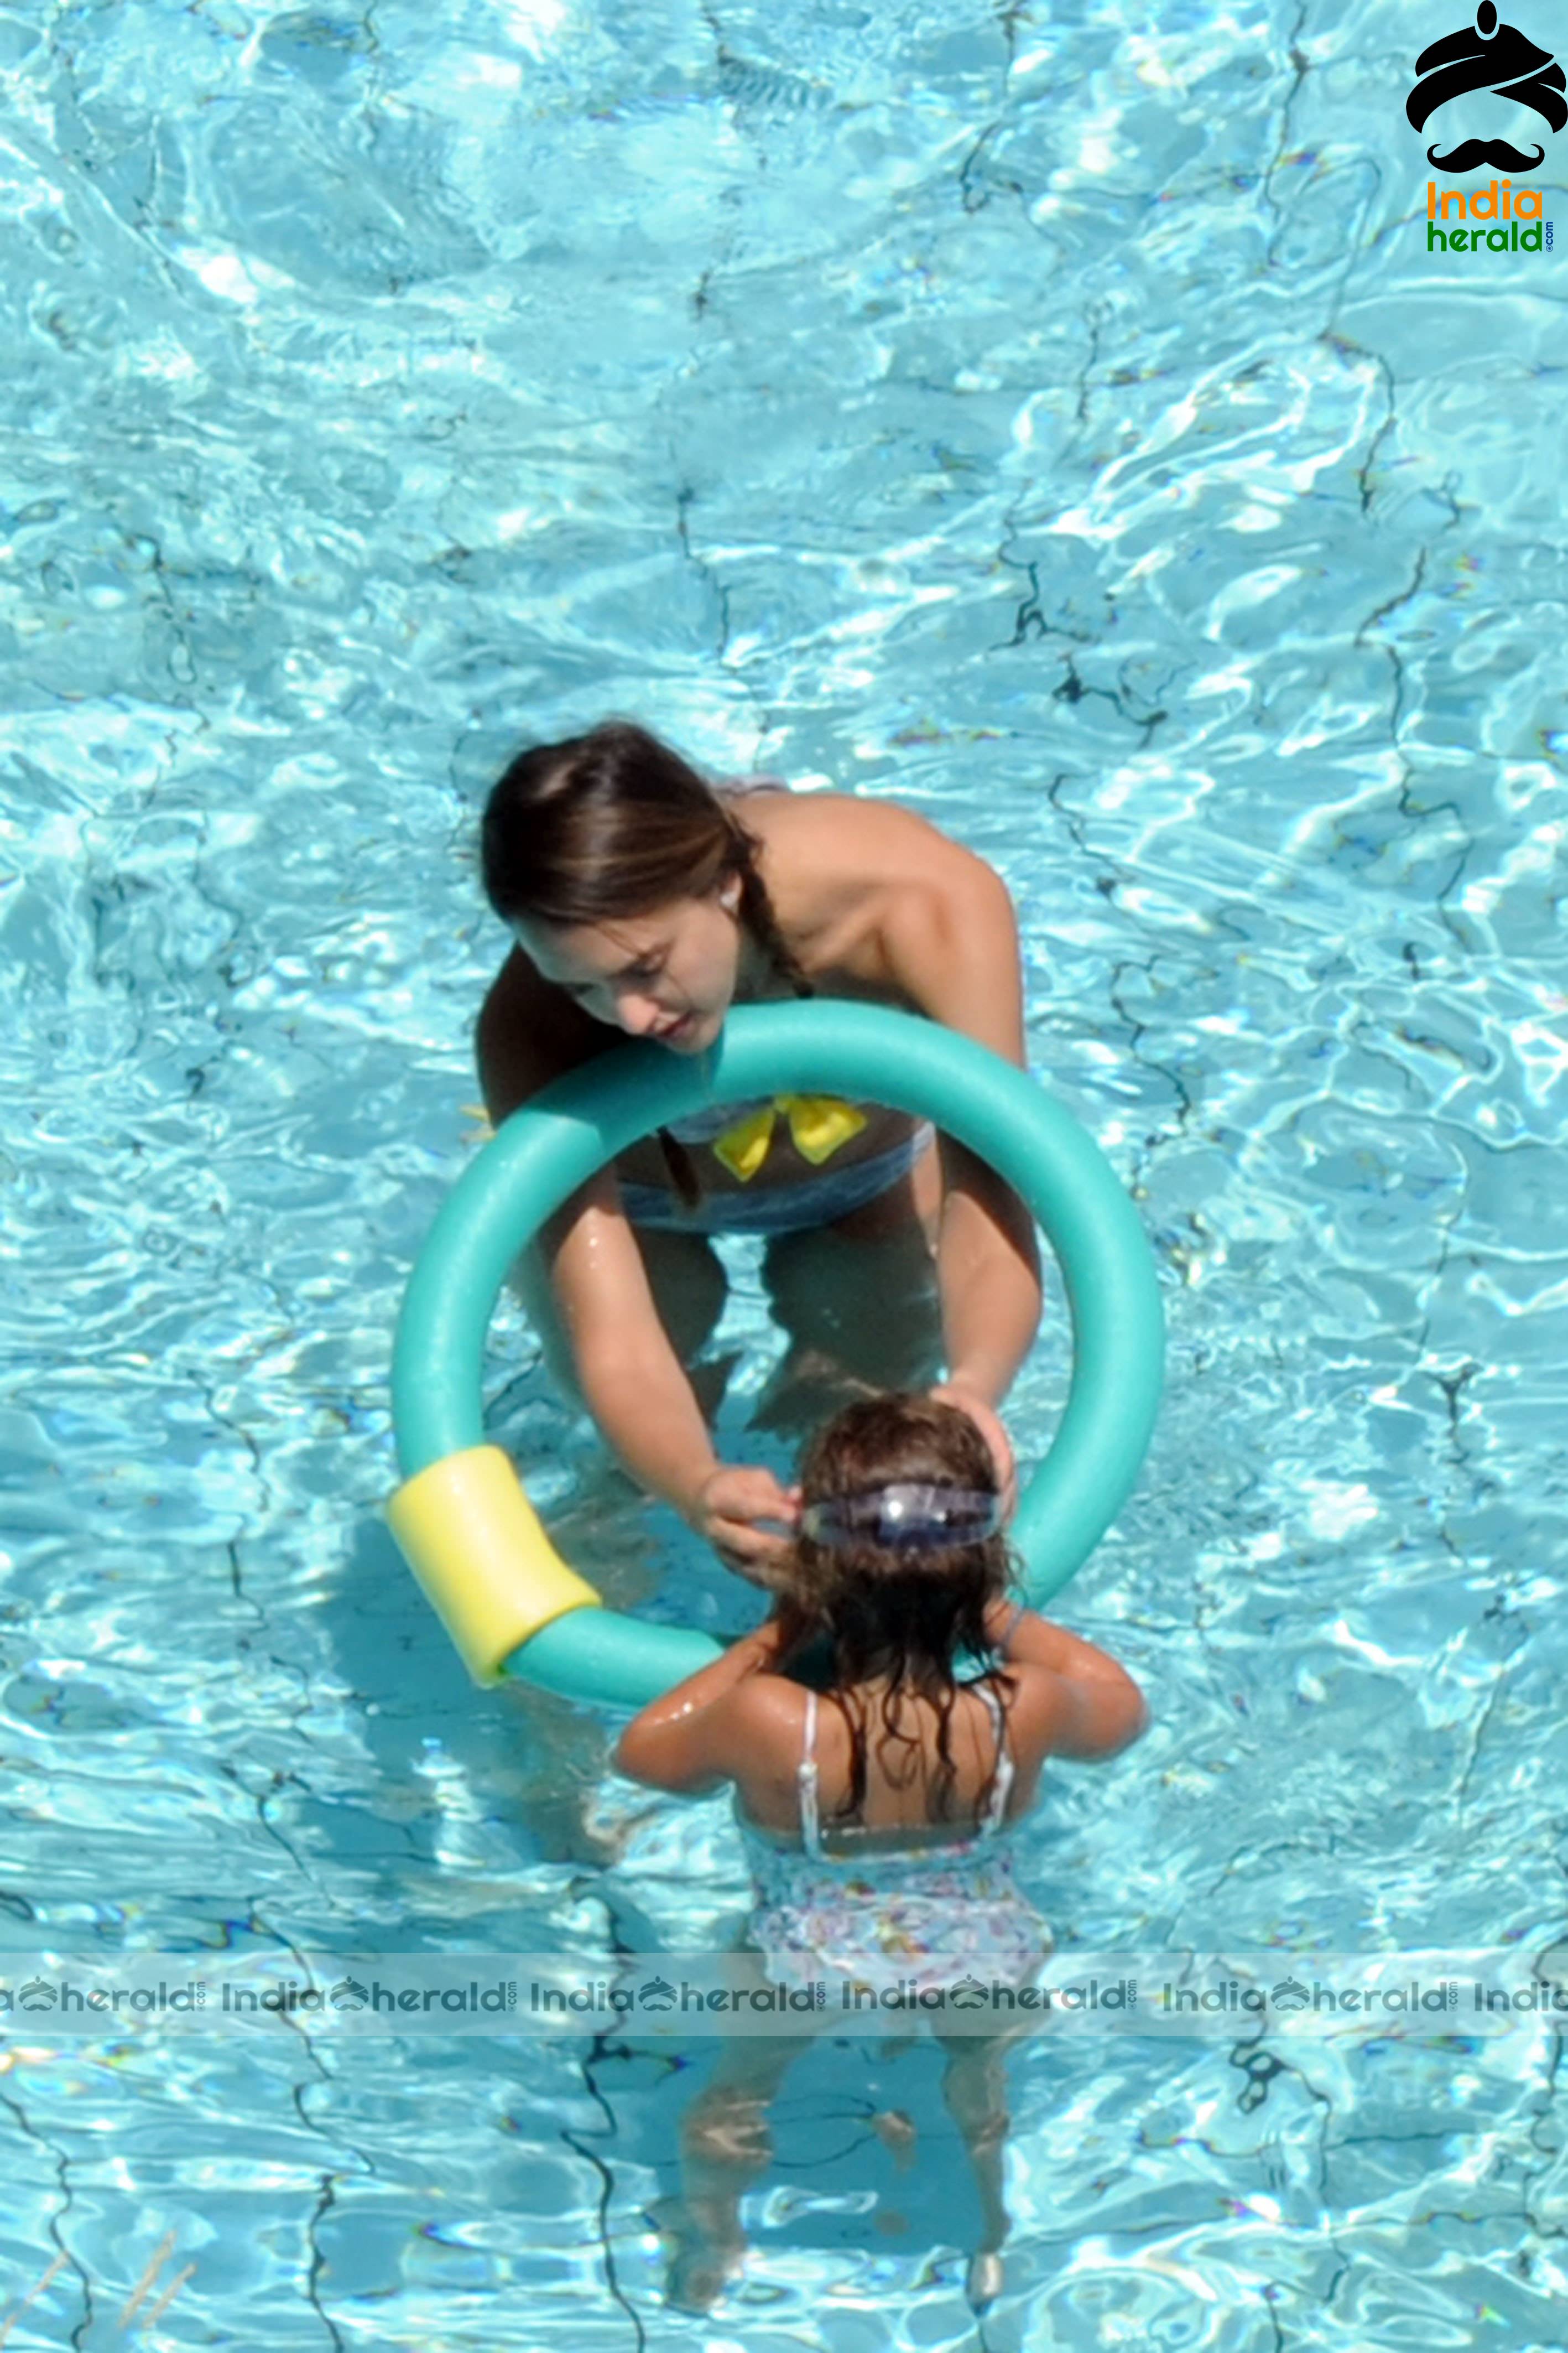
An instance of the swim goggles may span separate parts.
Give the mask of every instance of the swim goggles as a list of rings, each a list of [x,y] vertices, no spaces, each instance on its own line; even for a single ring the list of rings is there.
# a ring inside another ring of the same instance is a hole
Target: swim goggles
[[[899,1550],[947,1549],[979,1543],[995,1534],[1002,1525],[1002,1501],[999,1494],[921,1482],[896,1482],[872,1489],[814,1503],[804,1508],[798,1524],[801,1533],[816,1544],[829,1548],[868,1545]]]

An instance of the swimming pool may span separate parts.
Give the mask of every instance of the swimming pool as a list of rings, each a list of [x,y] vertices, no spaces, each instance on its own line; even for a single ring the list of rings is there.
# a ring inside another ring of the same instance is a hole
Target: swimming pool
[[[1428,258],[1422,167],[1402,109],[1427,16],[931,6],[283,8],[152,0],[135,11],[43,6],[5,17],[6,838],[7,1552],[0,1614],[5,1966],[58,1954],[521,1951],[721,1942],[745,1902],[740,1849],[718,1805],[679,1809],[605,1778],[600,1727],[536,1697],[472,1695],[384,1535],[389,1335],[405,1272],[474,1130],[468,1025],[503,944],[477,887],[475,805],[508,746],[629,709],[717,770],[760,767],[925,806],[1005,871],[1025,918],[1035,1061],[1134,1186],[1167,1279],[1171,1388],[1142,1489],[1069,1599],[1149,1686],[1157,1729],[1108,1776],[1062,1778],[1045,1811],[1033,1888],[1068,1948],[1316,1954],[1552,1947],[1562,1937],[1565,1346],[1564,1013],[1559,262]],[[693,2069],[624,2042],[52,2034],[34,2018],[5,2033],[0,2324],[63,2251],[10,2348],[100,2342],[173,2232],[140,2317],[194,2262],[148,2342],[854,2348],[973,2342],[930,2054],[823,2049],[791,2081],[745,2295],[707,2326],[665,2314],[650,2226]],[[1549,2020],[1504,2035],[1039,2039],[1016,2058],[1011,2282],[988,2344],[1254,2348],[1560,2342],[1558,2045]],[[612,1596],[722,1626],[734,1593],[608,1470],[507,1315],[493,1370],[496,1423]],[[731,1311],[738,1416],[766,1376],[769,1335],[753,1281]],[[1015,1396],[1021,1439],[1044,1445],[1062,1360],[1048,1345]],[[896,2107],[925,2136],[905,2174],[875,2124]]]

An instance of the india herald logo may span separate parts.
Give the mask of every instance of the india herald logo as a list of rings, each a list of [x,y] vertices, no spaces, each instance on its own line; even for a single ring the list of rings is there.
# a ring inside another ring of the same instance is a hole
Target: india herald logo
[[[1556,132],[1568,125],[1568,89],[1562,66],[1515,26],[1500,23],[1493,0],[1479,0],[1473,29],[1468,27],[1429,46],[1416,59],[1417,81],[1407,97],[1405,111],[1413,129],[1421,132],[1434,112],[1454,100],[1479,92],[1529,106]],[[1538,144],[1532,156],[1501,138],[1465,137],[1445,155],[1435,142],[1426,153],[1433,169],[1456,177],[1486,164],[1520,175],[1538,170],[1546,150]]]

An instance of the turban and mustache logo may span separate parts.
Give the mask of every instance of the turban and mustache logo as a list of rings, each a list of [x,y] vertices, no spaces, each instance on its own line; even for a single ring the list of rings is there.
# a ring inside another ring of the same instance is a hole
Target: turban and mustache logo
[[[1482,90],[1528,105],[1558,132],[1568,122],[1563,68],[1513,25],[1500,25],[1494,0],[1480,0],[1473,30],[1467,28],[1428,47],[1416,59],[1417,81],[1407,98],[1405,113],[1413,128],[1420,132],[1433,112],[1452,99]],[[1427,160],[1436,169],[1458,176],[1487,163],[1515,174],[1535,171],[1546,151],[1539,146],[1531,156],[1503,140],[1468,139],[1444,156],[1435,145],[1427,149]]]

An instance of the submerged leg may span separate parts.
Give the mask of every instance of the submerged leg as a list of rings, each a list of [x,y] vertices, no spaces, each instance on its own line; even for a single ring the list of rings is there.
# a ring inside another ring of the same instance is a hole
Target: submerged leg
[[[1002,2288],[1001,2250],[1008,2231],[1004,2183],[1004,2160],[1009,2122],[1005,2077],[1005,2035],[941,2036],[948,2058],[942,2083],[943,2098],[963,2140],[978,2191],[982,2212],[982,2241],[969,2268],[968,2294],[977,2310],[992,2302]]]
[[[837,1227],[780,1236],[770,1244],[764,1264],[764,1282],[772,1310],[789,1345],[752,1415],[753,1426],[802,1436],[850,1400],[891,1389],[923,1389],[941,1377],[942,1336],[925,1195],[930,1188],[924,1162],[909,1180]]]
[[[726,1270],[711,1244],[704,1236],[634,1228],[656,1306],[676,1353],[688,1367],[710,1338],[723,1313],[728,1287]],[[512,1289],[539,1335],[549,1377],[581,1410],[583,1404],[570,1342],[562,1324],[542,1250],[531,1245],[517,1260],[510,1277]],[[714,1368],[704,1366],[691,1376],[705,1414],[715,1410],[724,1385],[711,1402],[703,1395],[701,1377]]]
[[[767,2112],[791,2064],[806,2044],[807,2038],[766,2036],[731,2040],[722,2045],[710,2080],[689,2103],[680,2123],[681,2194],[658,2218],[673,2245],[666,2288],[669,2303],[688,2311],[707,2311],[740,2268],[745,2247],[739,2210],[744,2192],[765,2173],[773,2155]]]

